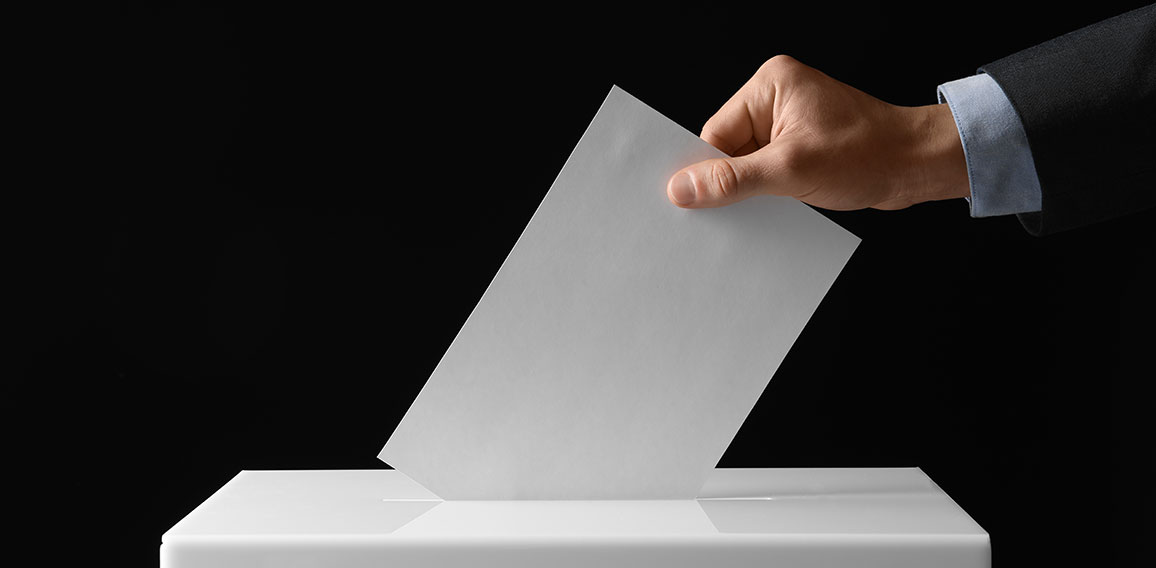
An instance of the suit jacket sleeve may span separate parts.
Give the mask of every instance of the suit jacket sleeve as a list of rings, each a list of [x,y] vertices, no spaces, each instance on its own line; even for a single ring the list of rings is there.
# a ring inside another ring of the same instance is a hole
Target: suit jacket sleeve
[[[1156,3],[1067,34],[986,65],[979,69],[997,81],[1021,119],[1040,183],[1042,210],[1018,215],[1030,234],[1042,235],[1124,215],[1156,205]]]

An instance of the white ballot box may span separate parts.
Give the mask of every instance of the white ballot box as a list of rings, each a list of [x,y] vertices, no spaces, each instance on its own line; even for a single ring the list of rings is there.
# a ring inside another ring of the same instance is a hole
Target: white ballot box
[[[476,567],[608,567],[951,568],[990,567],[989,535],[918,468],[875,468],[867,469],[715,469],[696,500],[444,501],[395,470],[243,471],[162,536],[161,568],[354,568],[471,566]]]

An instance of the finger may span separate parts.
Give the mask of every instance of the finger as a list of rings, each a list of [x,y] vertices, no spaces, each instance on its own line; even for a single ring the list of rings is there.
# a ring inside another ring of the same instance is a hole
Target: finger
[[[751,153],[757,151],[761,147],[756,141],[752,139],[738,149],[730,153],[731,156],[743,156]]]
[[[782,169],[780,152],[775,147],[766,147],[753,154],[737,157],[713,159],[697,163],[680,170],[669,180],[667,189],[668,197],[674,204],[684,208],[698,208],[717,207],[731,204],[755,195],[779,193],[783,185]]]
[[[725,153],[734,156],[752,152],[768,143],[773,123],[774,93],[773,83],[764,71],[760,70],[713,115],[703,127],[700,137]]]

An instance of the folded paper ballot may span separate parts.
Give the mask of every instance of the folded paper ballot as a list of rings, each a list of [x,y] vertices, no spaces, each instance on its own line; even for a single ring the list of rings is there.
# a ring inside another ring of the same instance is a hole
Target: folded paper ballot
[[[378,457],[444,499],[694,499],[816,307],[858,244],[859,239],[800,202],[786,197],[759,196],[725,208],[686,210],[671,205],[664,190],[671,175],[686,165],[724,154],[620,89],[613,88],[485,293]]]

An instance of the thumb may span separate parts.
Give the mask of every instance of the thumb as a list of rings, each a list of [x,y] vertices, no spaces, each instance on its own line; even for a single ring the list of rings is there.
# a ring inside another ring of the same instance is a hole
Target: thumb
[[[718,207],[732,204],[752,196],[771,192],[770,168],[765,163],[769,157],[768,147],[762,152],[758,152],[739,157],[730,157],[706,160],[684,168],[670,178],[667,189],[668,198],[675,204],[684,208],[699,208]]]

